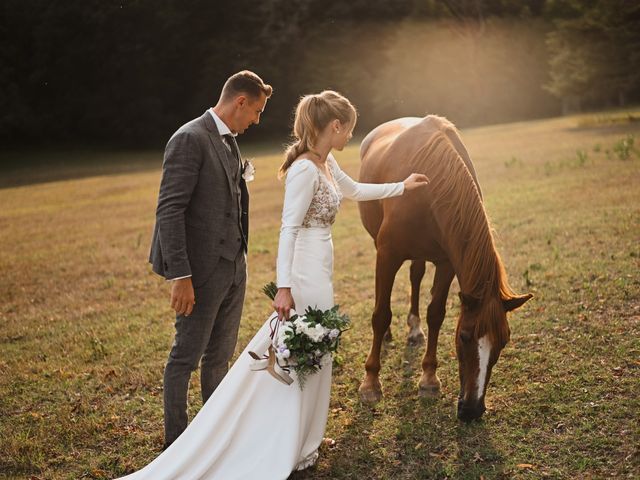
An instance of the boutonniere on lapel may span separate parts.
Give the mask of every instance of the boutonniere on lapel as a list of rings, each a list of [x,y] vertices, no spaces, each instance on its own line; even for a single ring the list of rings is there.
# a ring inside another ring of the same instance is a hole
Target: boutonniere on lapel
[[[247,183],[253,181],[255,176],[255,168],[251,162],[252,161],[246,160],[244,163],[243,168],[242,177]]]

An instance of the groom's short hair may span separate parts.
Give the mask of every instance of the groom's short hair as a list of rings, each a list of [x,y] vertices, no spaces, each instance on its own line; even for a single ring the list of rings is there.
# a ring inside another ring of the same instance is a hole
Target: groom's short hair
[[[222,90],[221,98],[224,102],[232,99],[241,94],[245,94],[255,100],[259,98],[263,93],[268,99],[272,94],[273,90],[271,86],[264,83],[262,79],[255,73],[247,70],[244,70],[231,76],[225,83]]]

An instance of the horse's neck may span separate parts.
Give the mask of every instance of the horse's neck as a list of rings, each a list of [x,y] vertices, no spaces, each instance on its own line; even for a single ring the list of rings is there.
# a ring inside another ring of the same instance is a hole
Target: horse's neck
[[[428,139],[415,158],[416,168],[421,168],[432,180],[429,186],[431,210],[441,231],[442,245],[447,252],[453,265],[464,293],[480,297],[486,292],[487,282],[495,284],[499,279],[501,269],[498,256],[494,248],[493,239],[478,187],[472,171],[466,164],[460,153],[467,155],[463,146],[457,150],[452,139],[459,141],[458,137],[445,126],[438,118],[425,120],[423,136]]]
[[[488,219],[478,193],[470,190],[463,192],[459,189],[448,189],[443,205],[456,205],[456,209],[445,208],[441,210],[437,209],[433,212],[441,228],[446,250],[449,256],[457,276],[461,288],[463,292],[480,298],[489,289],[499,288],[501,261],[495,249]],[[468,175],[468,182],[473,181]]]
[[[481,252],[474,248],[475,247],[472,243],[477,241],[477,239],[470,239],[465,246],[456,242],[450,248],[450,254],[452,258],[452,263],[457,276],[461,291],[477,298],[482,298],[490,291],[498,289],[498,273],[500,270],[498,258],[494,249],[485,249]]]

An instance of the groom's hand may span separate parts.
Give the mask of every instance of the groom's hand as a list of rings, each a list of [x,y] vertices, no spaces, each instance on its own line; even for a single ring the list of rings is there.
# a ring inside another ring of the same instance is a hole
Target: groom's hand
[[[278,319],[280,320],[287,319],[288,321],[290,314],[290,310],[295,307],[294,301],[291,292],[291,288],[279,288],[277,292],[272,305],[278,314]]]
[[[171,294],[171,308],[174,309],[177,315],[182,315],[189,316],[192,312],[195,301],[195,296],[191,277],[188,277],[172,281]]]

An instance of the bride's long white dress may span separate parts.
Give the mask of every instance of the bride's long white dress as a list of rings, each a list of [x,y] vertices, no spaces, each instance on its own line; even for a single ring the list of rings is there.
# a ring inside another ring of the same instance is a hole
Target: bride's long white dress
[[[319,372],[308,377],[303,390],[299,388],[295,372],[290,373],[295,382],[289,386],[279,382],[266,372],[250,370],[251,356],[247,353],[263,344],[271,332],[268,319],[235,362],[224,379],[180,437],[158,457],[142,469],[123,478],[134,480],[258,479],[277,480],[286,479],[292,471],[313,465],[318,457],[318,450],[324,435],[329,406],[332,366],[328,357]],[[331,154],[328,159],[333,179],[327,178],[311,160],[299,159],[292,164],[287,175],[277,263],[277,285],[291,288],[297,311],[303,313],[307,306],[328,309],[334,306],[332,277],[333,265],[333,250],[331,230],[342,196],[358,200],[371,200],[401,195],[405,189],[403,183],[377,184],[357,184],[341,170]]]

